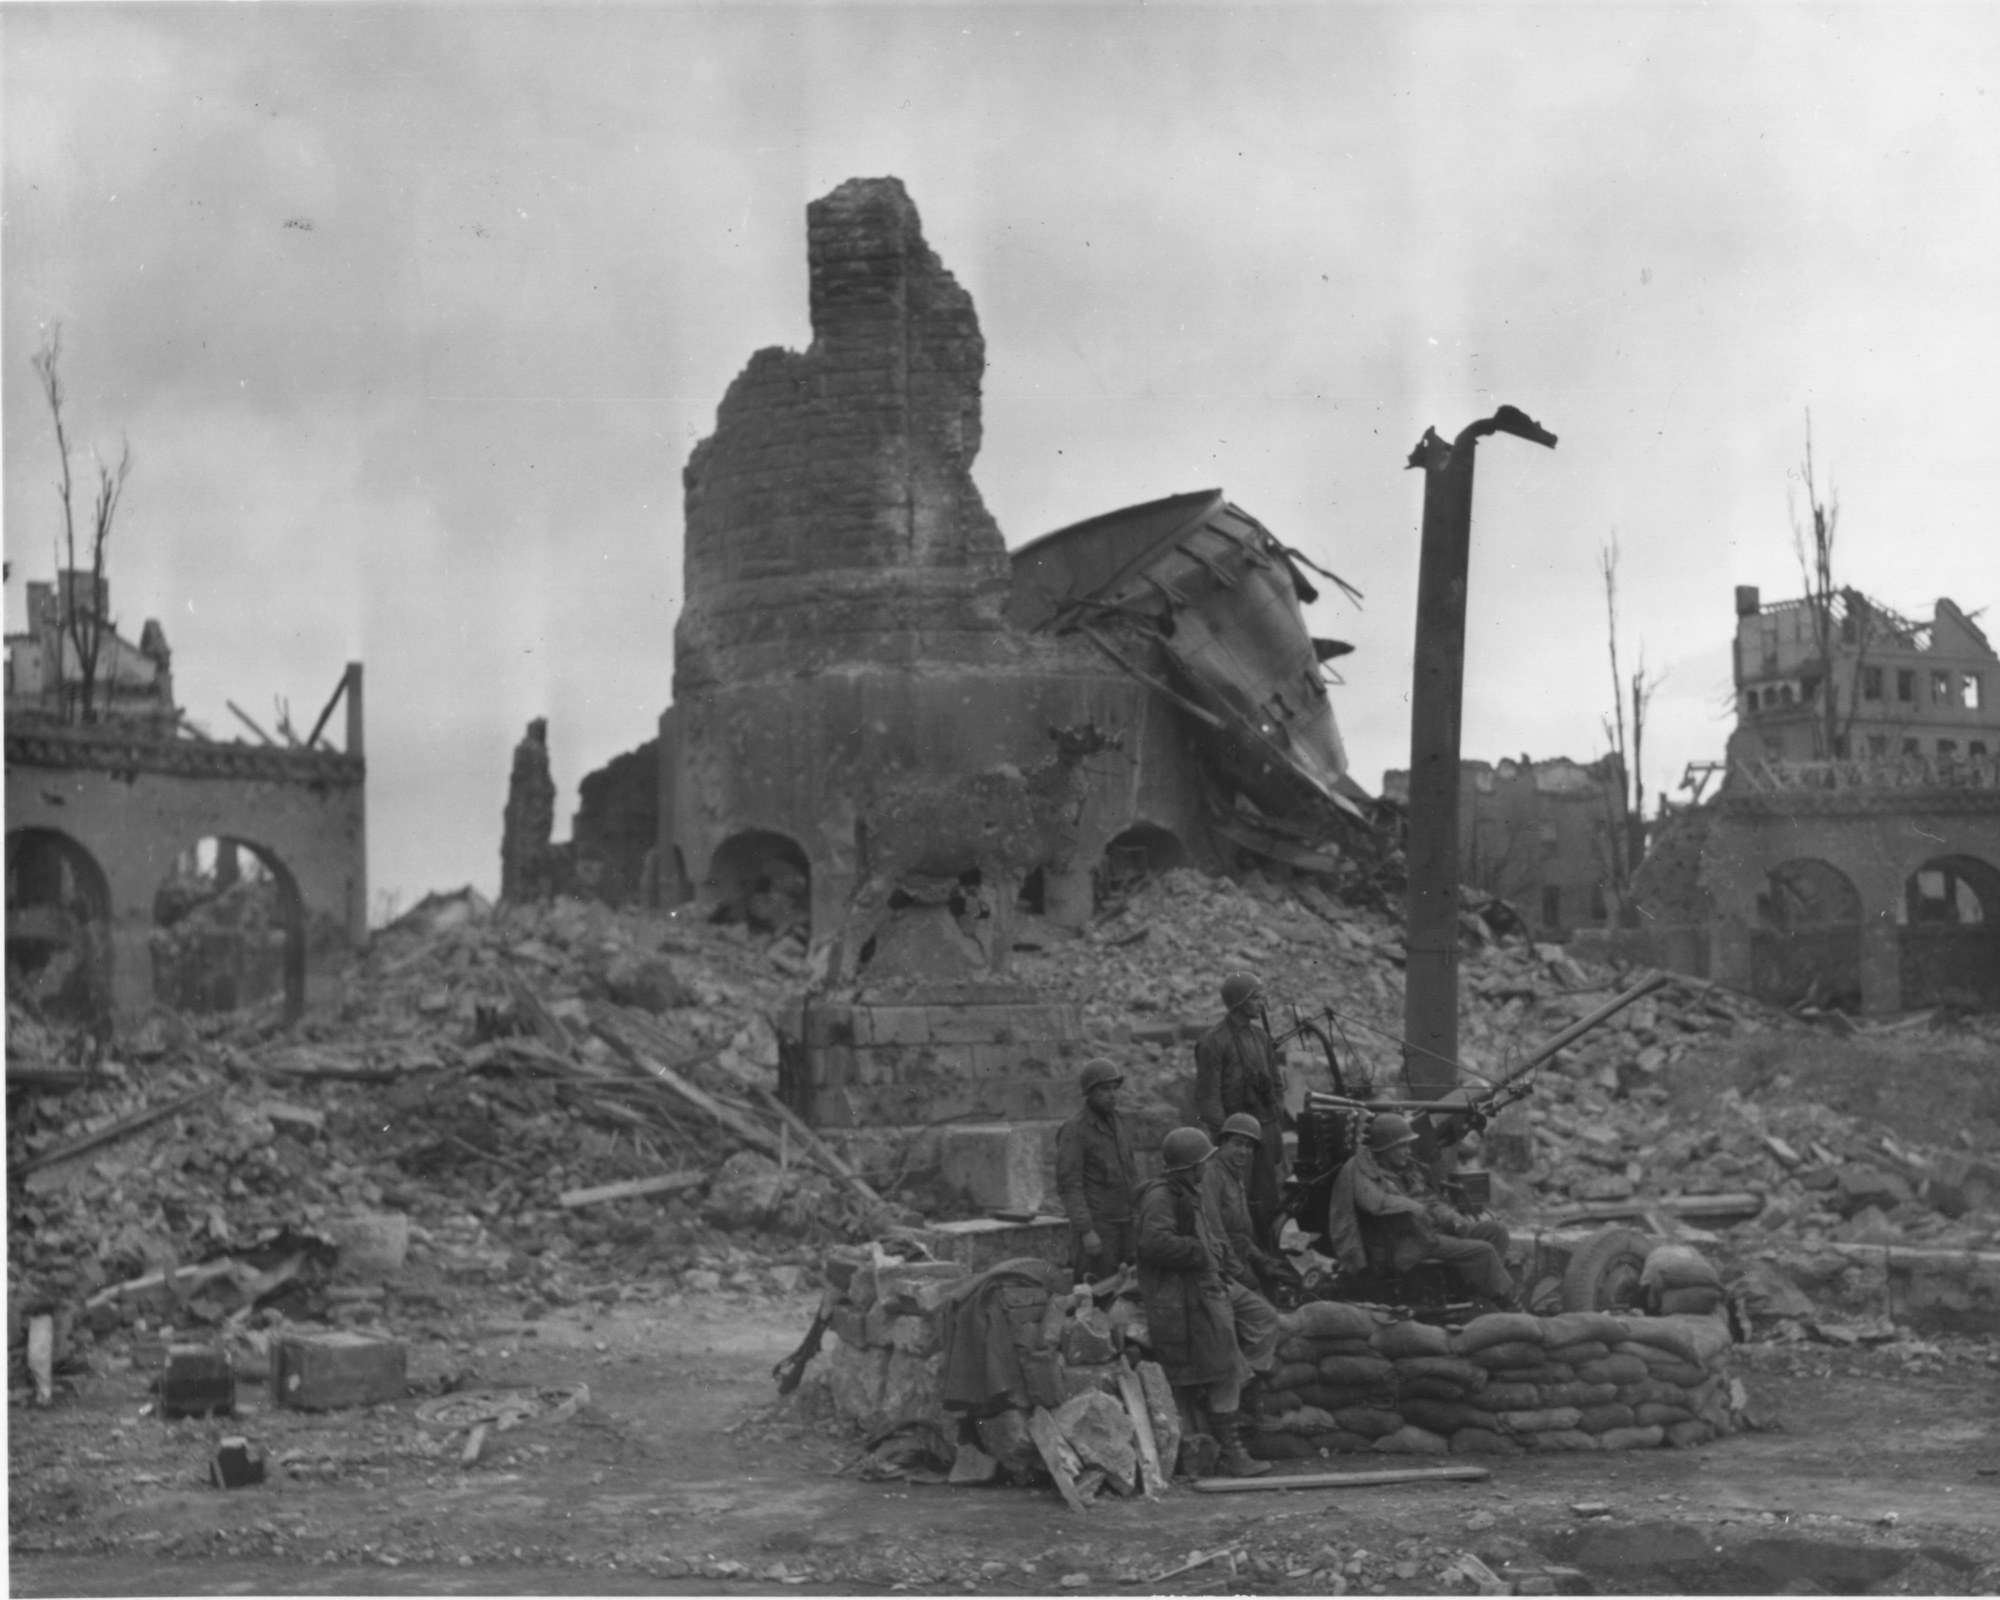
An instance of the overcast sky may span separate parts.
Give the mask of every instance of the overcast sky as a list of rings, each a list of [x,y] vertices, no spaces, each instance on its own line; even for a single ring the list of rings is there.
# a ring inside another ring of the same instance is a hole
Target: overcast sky
[[[241,733],[223,702],[309,724],[350,658],[367,665],[372,887],[412,898],[469,881],[492,892],[511,747],[531,716],[548,716],[565,837],[580,776],[650,737],[669,697],[682,525],[679,470],[753,350],[808,343],[803,207],[850,176],[903,178],[934,248],[974,298],[989,349],[979,484],[1010,545],[1121,504],[1214,485],[1367,595],[1315,607],[1314,630],[1355,642],[1335,704],[1361,783],[1405,763],[1421,477],[1402,463],[1427,424],[1447,435],[1509,401],[1561,435],[1555,453],[1502,437],[1479,449],[1464,753],[1596,756],[1611,692],[1596,552],[1615,530],[1623,556],[1622,644],[1664,674],[1645,751],[1649,788],[1723,750],[1734,584],[1797,592],[1789,507],[1810,408],[1817,459],[1840,495],[1841,575],[1903,611],[2000,601],[1999,12],[1989,6],[396,6],[0,6],[5,63],[4,392],[8,627],[20,626],[22,583],[52,570],[55,453],[28,358],[60,319],[75,441],[136,453],[111,564],[120,627],[163,622],[183,704],[217,736]]]

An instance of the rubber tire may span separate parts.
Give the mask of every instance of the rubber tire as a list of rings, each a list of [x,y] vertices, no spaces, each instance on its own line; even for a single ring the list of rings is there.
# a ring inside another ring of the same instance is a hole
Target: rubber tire
[[[1564,1311],[1632,1311],[1640,1309],[1639,1281],[1648,1251],[1656,1241],[1635,1229],[1610,1226],[1591,1238],[1573,1256],[1562,1280],[1562,1303]]]

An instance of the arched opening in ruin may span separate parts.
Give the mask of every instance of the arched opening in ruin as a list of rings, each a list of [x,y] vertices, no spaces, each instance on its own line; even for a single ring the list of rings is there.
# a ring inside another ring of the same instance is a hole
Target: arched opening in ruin
[[[796,929],[803,939],[811,936],[811,866],[802,848],[791,838],[774,832],[752,831],[732,836],[717,849],[711,860],[704,888],[716,922],[741,924],[758,933],[779,934]]]
[[[1128,892],[1146,878],[1189,863],[1189,855],[1181,840],[1170,830],[1152,823],[1139,822],[1107,842],[1102,860],[1095,875],[1098,901],[1103,902]]]
[[[109,1024],[111,988],[111,905],[108,881],[96,860],[79,842],[58,830],[25,827],[7,835],[5,952],[8,999],[23,1000],[47,1019],[98,1027]]]
[[[1949,854],[1928,860],[1906,879],[1900,934],[1901,999],[1906,1008],[1948,1003],[1982,1008],[2000,1006],[2000,869],[1976,857]]]
[[[271,1007],[289,1022],[302,1014],[305,1005],[306,939],[302,897],[288,868],[270,849],[239,837],[204,836],[181,853],[155,896],[151,954],[155,1002],[191,1014],[215,1014]]]
[[[1805,1002],[1824,1008],[1858,1011],[1861,997],[1860,967],[1861,897],[1851,879],[1823,859],[1798,858],[1772,868],[1757,901],[1759,923],[1751,939],[1752,991],[1761,998],[1783,1005]]]

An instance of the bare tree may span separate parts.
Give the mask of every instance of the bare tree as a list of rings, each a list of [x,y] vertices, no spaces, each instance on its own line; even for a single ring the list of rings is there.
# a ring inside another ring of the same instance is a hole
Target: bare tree
[[[87,597],[79,598],[74,575],[77,571],[77,520],[70,448],[63,411],[65,392],[60,374],[61,330],[58,323],[32,361],[51,412],[60,462],[60,476],[57,486],[63,521],[62,567],[73,576],[66,580],[58,576],[63,634],[76,654],[78,673],[77,719],[87,724],[96,720],[95,690],[104,639],[112,630],[112,620],[103,613],[106,551],[132,462],[129,441],[121,440],[121,453],[114,468],[92,453],[98,482],[88,530],[90,583]],[[57,651],[58,693],[66,720],[70,714],[67,691],[62,682],[62,650]]]
[[[1622,673],[1618,643],[1617,576],[1619,554],[1615,528],[1607,545],[1601,547],[1599,564],[1605,588],[1609,658],[1613,687],[1613,713],[1602,724],[1620,764],[1620,777],[1607,866],[1615,887],[1622,897],[1644,852],[1643,730],[1653,694],[1665,676],[1647,679],[1642,644],[1636,669],[1628,682]],[[1630,741],[1627,737],[1626,693],[1630,694]]]
[[[1865,639],[1860,636],[1869,623],[1871,607],[1856,604],[1859,596],[1841,591],[1834,580],[1834,560],[1839,514],[1837,491],[1829,484],[1823,499],[1816,480],[1809,409],[1806,414],[1805,453],[1800,475],[1810,516],[1810,535],[1798,510],[1795,488],[1791,509],[1795,551],[1804,584],[1818,670],[1818,713],[1814,728],[1814,751],[1818,759],[1833,759],[1843,751],[1860,697],[1860,666],[1857,660],[1846,725],[1842,726],[1835,677],[1837,643],[1834,601],[1841,597],[1856,635],[1853,641],[1865,652]]]

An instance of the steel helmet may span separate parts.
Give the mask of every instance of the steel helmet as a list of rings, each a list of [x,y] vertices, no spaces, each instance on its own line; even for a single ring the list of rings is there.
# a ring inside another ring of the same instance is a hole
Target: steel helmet
[[[1254,1115],[1246,1112],[1239,1112],[1228,1117],[1222,1125],[1221,1135],[1224,1139],[1233,1136],[1247,1139],[1261,1145],[1263,1136],[1262,1126]]]
[[[1162,1150],[1164,1170],[1170,1173],[1196,1168],[1214,1155],[1214,1147],[1205,1131],[1195,1127],[1181,1127],[1170,1132],[1163,1141]]]
[[[1396,1113],[1382,1113],[1371,1119],[1367,1134],[1367,1142],[1370,1149],[1378,1153],[1416,1141],[1416,1136],[1406,1118]]]
[[[1258,998],[1262,992],[1262,981],[1253,974],[1238,972],[1226,977],[1221,988],[1221,997],[1226,1007],[1232,1012]]]
[[[1085,1062],[1079,1073],[1079,1090],[1086,1095],[1097,1086],[1105,1084],[1117,1085],[1122,1082],[1123,1074],[1113,1062],[1105,1058],[1094,1058]]]

